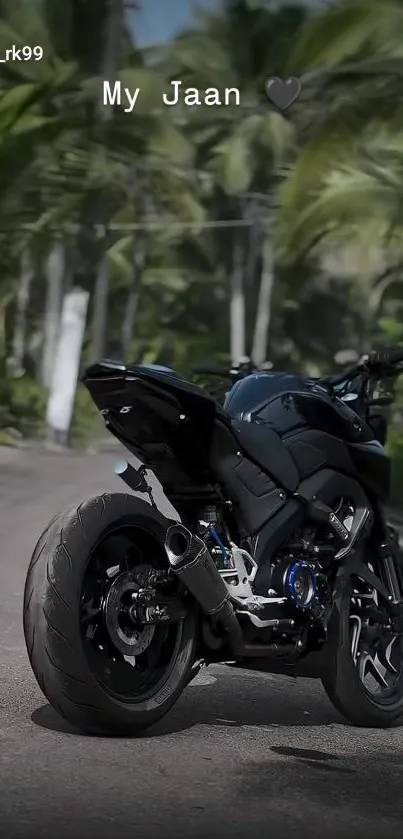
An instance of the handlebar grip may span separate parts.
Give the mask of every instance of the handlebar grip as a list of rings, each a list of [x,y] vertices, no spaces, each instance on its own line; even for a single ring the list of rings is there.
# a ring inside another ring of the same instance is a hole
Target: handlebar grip
[[[380,368],[387,369],[403,361],[403,347],[393,349],[387,349],[376,352],[370,357],[369,362],[370,367],[375,370]]]
[[[228,366],[220,365],[207,364],[205,365],[198,365],[192,368],[193,372],[197,374],[213,375],[230,378],[231,374],[231,370]]]
[[[387,354],[387,363],[391,365],[403,362],[403,348],[396,348],[396,349]]]

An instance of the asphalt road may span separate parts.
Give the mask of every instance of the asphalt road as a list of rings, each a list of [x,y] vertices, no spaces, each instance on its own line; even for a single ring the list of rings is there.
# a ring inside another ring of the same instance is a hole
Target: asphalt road
[[[39,533],[56,511],[87,495],[122,486],[113,473],[114,455],[77,456],[23,452],[9,454],[0,452],[0,834],[3,839],[161,839],[200,839],[204,837],[291,839],[305,837],[371,839],[376,836],[391,839],[403,836],[403,728],[388,732],[350,728],[333,709],[317,681],[246,673],[222,667],[206,668],[187,689],[170,715],[139,739],[113,739],[88,737],[68,727],[47,703],[35,681],[26,656],[21,621],[23,584],[30,555]]]

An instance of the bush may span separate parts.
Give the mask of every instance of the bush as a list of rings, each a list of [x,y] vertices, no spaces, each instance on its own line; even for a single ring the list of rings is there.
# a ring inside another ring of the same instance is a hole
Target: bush
[[[94,437],[98,437],[105,433],[105,427],[100,414],[85,387],[79,383],[77,390],[71,432],[72,441],[79,441],[88,440]]]
[[[45,429],[46,412],[48,396],[47,390],[39,385],[33,378],[26,374],[18,378],[4,377],[0,378],[0,445],[12,445],[18,437],[32,438],[42,435]],[[102,434],[104,427],[101,417],[85,388],[79,384],[77,391],[71,430],[71,438],[78,442]]]
[[[11,390],[11,408],[18,424],[18,429],[25,435],[37,434],[42,427],[46,416],[47,394],[46,390],[33,379],[26,375],[12,381]]]
[[[14,431],[23,436],[36,436],[43,426],[46,410],[46,391],[33,379],[27,375],[17,378],[4,377],[1,382],[0,393],[1,408],[0,413],[0,429],[5,433]]]
[[[391,503],[396,506],[403,507],[403,428],[399,427],[392,427],[389,432],[387,446],[388,452],[391,458],[392,466],[391,494],[390,499]]]

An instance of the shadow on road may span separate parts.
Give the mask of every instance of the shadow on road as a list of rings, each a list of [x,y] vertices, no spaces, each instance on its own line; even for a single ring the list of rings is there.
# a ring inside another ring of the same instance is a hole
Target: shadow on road
[[[189,686],[171,712],[161,721],[141,735],[142,739],[164,736],[189,730],[198,725],[246,727],[261,727],[324,726],[344,723],[343,718],[334,710],[324,694],[319,690],[312,696],[312,686],[308,690],[304,679],[291,682],[292,688],[291,692],[282,682],[276,685],[275,681],[249,677],[244,680],[238,672],[236,676],[219,678],[212,684]],[[69,735],[86,736],[66,722],[47,704],[33,711],[31,718],[34,723],[42,728]]]
[[[241,793],[248,797],[249,806],[259,806],[259,802],[277,794],[277,777],[281,779],[281,787],[292,789],[296,800],[302,800],[319,813],[334,812],[337,806],[342,808],[344,817],[349,814],[351,835],[362,835],[359,830],[363,825],[362,820],[371,820],[374,829],[367,836],[382,836],[387,839],[401,836],[401,820],[403,816],[403,805],[401,796],[403,752],[382,752],[372,749],[370,739],[367,752],[340,756],[325,752],[289,747],[271,747],[271,751],[283,757],[281,768],[272,761],[244,761],[240,769],[237,785]],[[345,836],[345,831],[341,830],[340,835]]]
[[[271,746],[271,751],[279,755],[289,757],[294,757],[299,763],[317,769],[318,763],[321,764],[320,768],[327,771],[348,774],[353,774],[358,770],[340,765],[340,757],[332,753],[316,750],[305,749],[280,746]]]

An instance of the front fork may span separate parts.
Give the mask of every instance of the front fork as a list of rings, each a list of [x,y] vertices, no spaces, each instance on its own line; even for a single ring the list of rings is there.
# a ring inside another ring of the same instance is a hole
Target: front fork
[[[334,605],[340,610],[344,595],[345,586],[348,578],[357,577],[364,581],[380,595],[388,604],[388,608],[395,633],[403,636],[403,561],[400,551],[398,535],[395,529],[386,524],[384,517],[378,509],[375,513],[375,520],[372,532],[372,539],[376,546],[375,551],[378,566],[377,573],[369,567],[367,560],[360,550],[341,564],[336,577],[334,595]]]
[[[398,604],[402,599],[402,562],[398,534],[394,528],[387,526],[387,538],[379,546],[379,551],[380,561],[384,576],[393,604]]]
[[[403,634],[403,560],[399,542],[399,536],[397,530],[386,523],[382,515],[382,540],[379,545],[378,552],[380,568],[384,583],[388,590],[389,594],[388,598],[393,625],[397,634]]]

